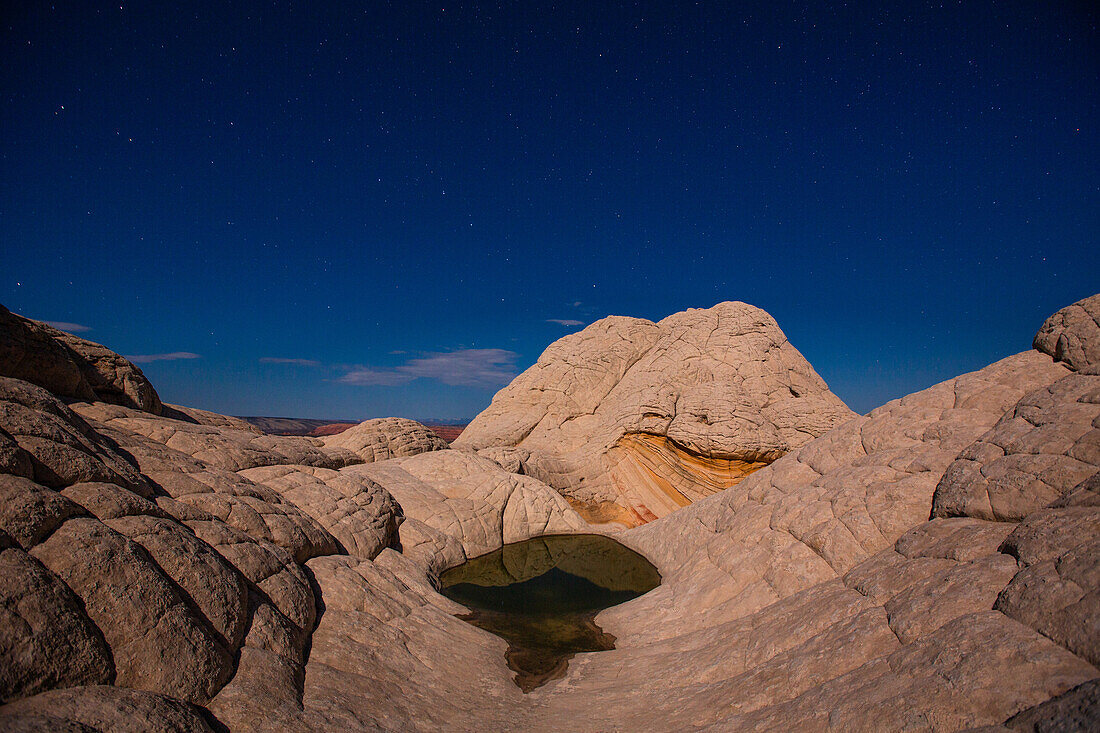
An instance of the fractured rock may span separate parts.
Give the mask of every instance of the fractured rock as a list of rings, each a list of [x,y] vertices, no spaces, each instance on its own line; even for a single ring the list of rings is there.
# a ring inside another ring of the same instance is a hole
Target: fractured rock
[[[239,473],[246,478],[272,489],[317,521],[340,543],[344,551],[361,558],[373,559],[383,548],[398,545],[398,526],[403,518],[402,509],[386,490],[366,476],[307,466],[282,465],[249,469]]]
[[[1100,293],[1079,301],[1058,311],[1046,320],[1035,337],[1033,347],[1050,355],[1075,370],[1082,371],[1100,364]]]
[[[401,504],[405,518],[418,520],[421,526],[414,530],[422,535],[425,526],[458,540],[466,557],[474,557],[497,549],[504,544],[546,534],[580,532],[589,526],[557,492],[536,479],[506,472],[495,462],[471,453],[449,450],[440,450],[412,456],[345,468],[340,473],[355,476],[366,476],[386,489]]]

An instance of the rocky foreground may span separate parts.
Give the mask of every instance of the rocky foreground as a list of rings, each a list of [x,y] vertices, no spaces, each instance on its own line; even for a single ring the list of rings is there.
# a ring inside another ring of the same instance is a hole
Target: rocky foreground
[[[238,419],[164,403],[137,367],[101,346],[0,310],[0,731],[410,730],[1090,730],[1100,721],[1100,295],[1053,314],[1028,350],[856,417],[827,388],[766,313],[736,302],[652,322],[610,317],[558,342],[470,425],[452,448],[413,421],[375,420],[325,439],[271,436]],[[608,531],[655,562],[663,585],[596,618],[617,640],[617,649],[573,658],[565,677],[525,695],[511,683],[502,641],[453,617],[462,610],[434,590],[440,571],[511,542],[545,533]]]

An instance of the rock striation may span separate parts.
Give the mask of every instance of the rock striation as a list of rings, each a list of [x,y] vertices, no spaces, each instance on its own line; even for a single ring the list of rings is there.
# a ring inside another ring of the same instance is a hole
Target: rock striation
[[[706,310],[692,309],[654,323],[643,319],[608,317],[551,344],[534,365],[498,394],[452,444],[457,448],[492,451],[495,460],[504,448],[524,472],[557,488],[588,520],[637,526],[733,485],[757,469],[855,416],[830,390],[765,311],[740,302],[726,302]]]
[[[653,323],[610,318],[599,328],[618,334],[590,355],[594,368],[543,356],[541,369],[584,387],[570,406],[565,393],[542,397],[526,422],[515,407],[538,391],[511,388],[462,450],[437,449],[411,426],[369,431],[370,456],[314,438],[268,436],[237,419],[165,404],[158,413],[115,402],[55,375],[74,374],[68,352],[31,349],[51,377],[32,383],[17,364],[0,381],[0,729],[13,731],[632,730],[1095,730],[1100,719],[1100,389],[1094,296],[1050,317],[1033,348],[854,417],[819,391],[825,417],[798,413],[789,391],[809,390],[810,374],[775,339],[765,319],[730,303],[746,323],[710,323],[754,365],[722,373],[691,327],[677,331],[699,354],[683,362],[684,383],[652,353],[666,323],[706,322],[705,310]],[[512,541],[545,534],[593,531],[580,511],[600,501],[636,512],[609,478],[606,494],[550,486],[538,477],[588,476],[645,457],[670,484],[693,492],[691,504],[614,536],[655,562],[662,586],[595,619],[617,639],[615,650],[577,655],[562,678],[525,695],[511,683],[503,641],[455,618],[464,609],[436,593],[439,572]],[[676,393],[665,425],[617,396],[627,378],[649,407],[660,403],[646,380],[662,372]],[[699,375],[721,373],[734,394],[715,400],[713,435],[680,411],[718,386]],[[791,388],[756,408],[763,416],[747,428],[748,401],[786,379]],[[763,464],[727,487],[735,462]],[[0,355],[28,348],[2,339]]]
[[[362,461],[348,450],[326,449],[320,439],[269,437],[241,420],[191,408],[130,401],[85,376],[74,352],[96,365],[129,363],[102,347],[75,352],[76,346],[37,324],[11,315],[0,354],[26,354],[4,362],[5,369],[53,387],[57,394],[23,379],[0,376],[0,565],[5,569],[0,589],[0,702],[4,702],[2,728],[57,730],[64,723],[77,730],[209,730],[207,705],[275,669],[300,682],[317,613],[316,599],[304,564],[310,558],[338,553],[369,559],[399,542],[400,508],[386,491],[365,479],[339,475],[339,469]]]

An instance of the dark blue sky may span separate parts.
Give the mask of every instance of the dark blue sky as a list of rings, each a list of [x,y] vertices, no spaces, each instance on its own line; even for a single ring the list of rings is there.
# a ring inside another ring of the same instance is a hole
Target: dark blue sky
[[[555,338],[610,313],[658,319],[681,309],[740,299],[767,309],[837,393],[859,412],[1025,348],[1046,314],[1100,289],[1097,16],[1087,3],[508,3],[238,3],[76,3],[4,6],[0,212],[0,302],[26,316],[84,326],[81,335],[137,357],[165,400],[231,413],[353,418],[398,414],[421,418],[469,418]]]

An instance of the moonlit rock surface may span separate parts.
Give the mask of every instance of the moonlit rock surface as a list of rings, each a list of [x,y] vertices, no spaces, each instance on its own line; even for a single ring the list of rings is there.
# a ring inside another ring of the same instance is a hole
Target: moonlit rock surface
[[[506,544],[545,534],[584,532],[589,526],[556,491],[536,479],[507,472],[494,461],[466,452],[442,450],[409,457],[351,467],[341,473],[368,477],[391,493],[402,506],[405,516],[458,541],[465,557],[475,557],[495,550]]]
[[[162,408],[159,396],[139,368],[125,358],[101,345],[59,330],[46,324],[21,317],[0,306],[0,375],[23,379],[43,387],[62,397],[106,401],[159,415]]]
[[[404,418],[379,418],[365,421],[335,435],[323,438],[324,445],[329,448],[345,449],[357,455],[365,462],[382,461],[390,458],[410,456],[425,452],[445,449],[448,445],[442,438],[425,426],[415,421]]]
[[[608,317],[551,344],[534,365],[503,389],[452,445],[461,449],[518,448],[524,450],[523,471],[560,490],[586,517],[594,521],[617,521],[633,527],[735,484],[746,475],[855,416],[827,386],[765,311],[743,303],[726,302],[709,309],[691,309],[655,323],[638,318]]]
[[[1047,319],[1035,337],[1033,346],[1078,371],[1100,366],[1100,293],[1079,301],[1062,309]]]
[[[401,508],[385,489],[365,476],[318,467],[298,465],[279,465],[259,467],[240,471],[239,475],[272,489],[314,518],[339,541],[343,550],[349,554],[366,559],[372,559],[384,548],[395,545],[398,540],[398,527],[403,518]]]
[[[592,531],[561,493],[528,472],[543,459],[525,444],[434,451],[358,464],[361,457],[306,438],[275,440],[216,413],[166,406],[162,416],[89,398],[66,406],[57,393],[8,375],[0,383],[0,730],[452,731],[915,730],[1094,730],[1100,715],[1100,390],[1087,323],[1053,318],[1073,335],[1066,347],[1026,351],[853,417],[794,447],[725,491],[701,490],[694,504],[613,536],[652,560],[663,580],[654,591],[597,615],[596,623],[616,637],[616,649],[573,657],[564,676],[523,696],[504,662],[506,643],[455,618],[465,609],[436,593],[439,572],[508,542],[544,533]],[[741,460],[670,428],[664,433],[621,433],[690,444],[693,460]],[[568,423],[601,421],[602,397]],[[713,481],[721,464],[691,473]],[[608,328],[635,328],[630,319],[610,319]]]

